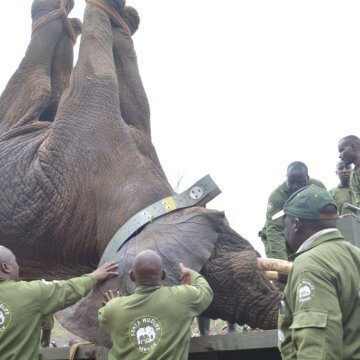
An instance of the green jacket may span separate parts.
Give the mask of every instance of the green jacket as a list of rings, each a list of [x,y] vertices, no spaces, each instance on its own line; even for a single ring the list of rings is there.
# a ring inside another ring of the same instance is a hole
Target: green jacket
[[[268,200],[265,229],[266,234],[266,238],[263,240],[267,257],[287,260],[288,256],[291,252],[287,250],[284,235],[284,228],[283,219],[272,220],[272,216],[281,210],[282,210],[286,201],[290,196],[289,190],[286,182],[284,182],[272,192]],[[310,179],[309,183],[326,189],[324,185],[319,181],[315,179]]]
[[[129,296],[116,298],[112,300],[99,310],[99,322],[107,331],[111,335],[113,346],[108,355],[109,360],[129,359],[134,360],[140,359],[145,360],[183,360],[188,359],[188,353],[191,334],[191,325],[194,317],[199,315],[208,307],[212,300],[212,291],[205,279],[199,273],[191,272],[191,285],[183,285],[170,287],[156,286],[145,286],[137,287],[134,294]]]
[[[353,197],[353,205],[360,207],[360,169],[356,167],[355,167],[351,173],[350,178],[350,186],[352,191]]]
[[[353,211],[349,209],[343,208],[343,203],[348,203],[352,204],[353,203],[352,194],[350,187],[344,187],[344,186],[340,184],[335,188],[329,190],[330,195],[331,194],[335,201],[337,205],[339,214],[342,215],[349,214],[353,214],[354,212]]]
[[[360,249],[347,242],[337,229],[327,229],[331,232],[325,233],[320,232],[312,236],[313,241],[309,245],[307,249],[293,255],[296,257],[285,288],[284,297],[280,311],[278,322],[279,336],[279,348],[283,359],[312,360],[349,360],[360,359]]]
[[[0,360],[39,360],[40,332],[40,326],[43,316],[54,313],[71,305],[87,294],[92,289],[96,282],[96,278],[92,275],[85,275],[81,277],[65,281],[54,282],[40,281],[33,281],[29,282],[21,281],[18,282],[0,279]]]

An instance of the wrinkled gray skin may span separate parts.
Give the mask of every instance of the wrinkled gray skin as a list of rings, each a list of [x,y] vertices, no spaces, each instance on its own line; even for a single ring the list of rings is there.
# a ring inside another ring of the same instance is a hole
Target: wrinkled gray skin
[[[9,82],[0,100],[0,244],[9,247],[16,254],[25,278],[67,278],[92,271],[96,266],[107,244],[120,226],[134,214],[150,204],[174,193],[162,169],[151,141],[149,107],[139,74],[131,36],[127,28],[114,26],[102,9],[86,4],[79,57],[76,67],[72,68],[73,54],[72,44],[62,20],[58,19],[33,33],[27,52],[18,69]],[[109,338],[98,326],[96,310],[102,305],[102,294],[109,288],[119,287],[123,296],[132,293],[133,286],[128,277],[132,259],[138,251],[148,248],[156,250],[163,258],[169,285],[178,283],[180,273],[177,265],[179,261],[201,272],[206,277],[214,291],[214,299],[205,315],[265,329],[275,327],[280,294],[256,268],[256,253],[250,244],[227,225],[222,213],[195,207],[159,218],[146,227],[114,256],[119,265],[120,275],[96,289],[85,299],[61,315],[62,322],[75,333],[95,343],[110,345]],[[131,32],[135,31],[139,22],[136,11],[125,7],[121,0],[111,2],[130,26]],[[60,0],[35,0],[32,9],[33,20],[57,8]],[[79,21],[73,20],[75,27],[80,30]]]

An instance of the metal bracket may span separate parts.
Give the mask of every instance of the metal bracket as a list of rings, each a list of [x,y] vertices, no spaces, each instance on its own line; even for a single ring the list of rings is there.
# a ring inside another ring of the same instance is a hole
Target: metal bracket
[[[158,201],[132,216],[115,234],[107,246],[100,260],[100,266],[104,263],[116,253],[129,239],[134,233],[147,224],[155,219],[173,211],[195,206],[203,206],[221,193],[221,191],[209,175],[207,175],[194,184],[194,185],[182,193],[171,196]]]

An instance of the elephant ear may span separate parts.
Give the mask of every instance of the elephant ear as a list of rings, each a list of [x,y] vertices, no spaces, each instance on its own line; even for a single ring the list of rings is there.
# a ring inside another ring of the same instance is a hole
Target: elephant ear
[[[143,250],[149,249],[157,252],[162,258],[165,270],[167,271],[167,278],[164,285],[172,286],[180,283],[180,272],[179,263],[181,262],[198,272],[200,272],[205,263],[211,256],[213,252],[220,233],[224,225],[225,216],[223,212],[209,210],[199,207],[194,207],[171,214],[158,219],[143,229],[140,234],[131,239],[119,252],[114,259],[118,262],[120,258],[122,259],[123,273],[128,274],[131,269],[133,260],[136,254]],[[134,292],[134,284],[128,275],[123,277],[122,289],[125,293],[130,294]]]
[[[224,213],[198,207],[194,207],[166,215],[147,225],[141,232],[127,243],[110,259],[118,263],[119,276],[110,279],[94,288],[89,295],[71,307],[57,314],[57,318],[65,328],[77,335],[98,345],[111,346],[111,340],[107,333],[99,327],[98,318],[98,309],[103,306],[104,294],[108,289],[119,289],[122,296],[134,293],[134,284],[131,280],[129,275],[135,255],[145,249],[154,250],[161,255],[167,274],[166,285],[180,284],[180,274],[179,263],[183,262],[187,266],[199,272],[213,253],[220,234],[226,226]]]

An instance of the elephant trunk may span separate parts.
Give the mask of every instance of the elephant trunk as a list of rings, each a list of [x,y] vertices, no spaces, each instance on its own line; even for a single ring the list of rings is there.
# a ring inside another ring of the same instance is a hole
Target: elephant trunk
[[[214,292],[214,298],[212,303],[203,315],[213,318],[220,318],[239,325],[248,324],[251,328],[272,329],[277,328],[277,323],[278,311],[282,294],[277,288],[275,288],[267,278],[264,272],[257,269],[257,253],[246,240],[241,238],[239,235],[229,228],[223,228],[213,254],[203,268],[202,272],[212,288]]]

